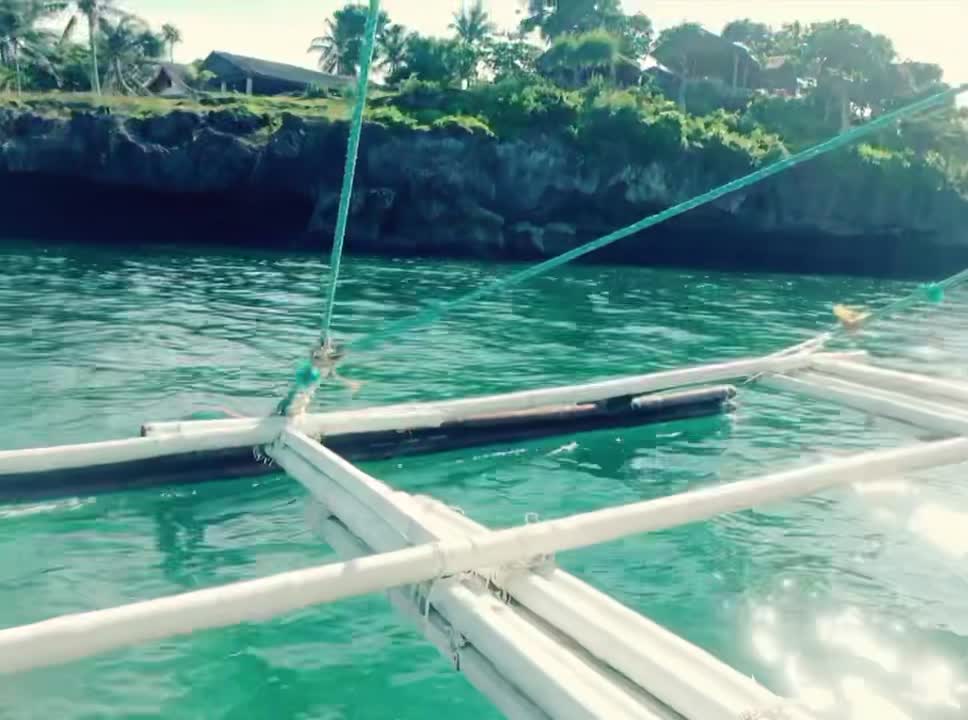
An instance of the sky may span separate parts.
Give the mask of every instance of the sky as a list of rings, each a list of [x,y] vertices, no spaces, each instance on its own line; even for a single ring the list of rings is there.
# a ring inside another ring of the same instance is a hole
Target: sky
[[[626,12],[642,12],[650,16],[658,30],[686,21],[698,22],[717,33],[730,20],[747,17],[776,26],[796,20],[806,23],[843,17],[891,38],[901,58],[941,64],[950,83],[968,82],[968,44],[965,39],[968,4],[965,0],[707,0],[623,0]],[[217,49],[310,67],[314,66],[314,57],[305,52],[311,39],[324,31],[324,20],[346,0],[119,0],[120,5],[150,21],[156,28],[169,21],[180,28],[185,41],[176,48],[176,61],[188,62]],[[453,13],[460,8],[461,0],[384,0],[383,6],[393,21],[426,34],[445,35]],[[503,28],[513,27],[520,19],[521,0],[484,0],[493,19]]]

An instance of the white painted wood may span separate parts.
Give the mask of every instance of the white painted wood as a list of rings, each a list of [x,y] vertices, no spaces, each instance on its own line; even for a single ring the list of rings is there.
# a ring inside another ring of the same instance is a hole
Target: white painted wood
[[[497,582],[537,615],[576,640],[596,657],[646,688],[664,702],[689,718],[715,720],[722,717],[740,717],[747,710],[776,706],[781,701],[763,688],[697,648],[667,632],[620,604],[588,588],[595,602],[575,602],[569,593],[562,593],[534,573],[516,573],[502,581],[504,574],[497,574]],[[382,520],[409,533],[414,542],[446,540],[490,532],[431,498],[412,496],[395,491],[337,455],[326,450],[320,452],[318,444],[300,433],[288,432],[279,445],[297,453],[302,461],[309,464],[358,500],[363,506],[377,509]],[[714,691],[697,695],[693,679],[702,673],[704,683],[714,687]],[[285,455],[277,457],[285,468],[290,466],[291,458]]]
[[[593,667],[549,644],[544,631],[519,617],[515,611],[501,604],[495,605],[491,596],[470,593],[458,583],[437,581],[434,586],[431,600],[444,619],[455,627],[460,634],[473,639],[476,646],[483,646],[485,653],[507,678],[515,678],[517,683],[537,705],[556,717],[595,718],[602,717],[667,718],[671,715],[655,715],[656,710],[637,688],[618,687],[609,671]],[[437,539],[414,518],[394,519],[395,510],[389,506],[377,511],[331,478],[323,474],[289,446],[281,444],[269,449],[277,460],[356,535],[374,550],[384,552],[405,547],[408,542],[425,542]],[[387,496],[400,501],[410,500],[410,496],[383,487]],[[380,482],[368,477],[367,487],[373,492]],[[566,715],[559,714],[564,706],[569,709]],[[569,670],[562,676],[561,667]]]
[[[577,641],[599,659],[638,683],[664,702],[689,718],[716,720],[722,717],[740,717],[747,710],[775,706],[781,701],[763,688],[702,651],[572,578],[574,583],[587,589],[594,602],[573,602],[572,593],[563,593],[542,577],[530,573],[496,574],[497,582],[537,615]],[[290,452],[296,452],[301,463],[310,464],[330,482],[336,483],[365,507],[376,509],[382,520],[408,534],[413,542],[425,542],[437,539],[447,540],[489,533],[486,529],[429,497],[415,497],[395,491],[328,450],[320,452],[318,444],[299,433],[289,432],[278,446],[269,449],[286,469],[293,467]],[[696,694],[693,679],[702,673],[704,683],[715,689],[705,694]],[[311,490],[318,487],[318,480],[312,480],[313,473],[298,474]],[[672,686],[663,686],[664,677]]]
[[[951,408],[904,395],[846,381],[819,373],[800,373],[797,377],[775,376],[763,377],[760,382],[769,387],[784,391],[796,393],[830,401],[838,404],[940,433],[959,436],[968,435],[968,415],[958,413]]]
[[[689,720],[718,720],[722,718],[757,717],[756,713],[783,706],[788,720],[802,720],[808,716],[801,710],[786,703],[750,678],[736,671],[713,656],[679,637],[559,568],[552,568],[545,572],[502,571],[489,576],[495,585],[504,589],[519,603],[573,639],[600,660],[624,675]],[[451,529],[447,537],[474,536],[490,533],[488,529],[432,498],[419,498],[424,511],[446,524]]]
[[[134,438],[95,443],[6,451],[0,451],[0,480],[6,474],[52,471],[144,460],[193,452],[254,446],[277,436],[283,425],[267,419],[259,424],[238,429],[212,429],[181,437],[156,436]]]
[[[459,649],[460,661],[460,671],[475,688],[491,702],[498,711],[511,720],[550,720],[549,716],[537,707],[494,667],[492,663],[471,645]],[[399,613],[410,620],[445,657],[451,657],[453,633],[457,632],[437,610],[432,610],[425,616],[415,602],[412,594],[400,589],[388,591],[388,598]],[[338,521],[321,518],[319,522],[313,524],[329,544],[344,558],[353,559],[371,554],[371,549],[364,545]]]
[[[87,613],[66,616],[34,624],[0,631],[0,672],[9,672],[67,661],[134,644],[249,621],[263,620],[302,608],[465,572],[478,567],[497,567],[542,556],[699,521],[721,514],[810,494],[828,488],[932,467],[968,462],[968,439],[959,438],[897,449],[872,452],[753,479],[644,502],[499,531],[470,539],[432,543],[344,563],[338,563]]]
[[[829,375],[833,375],[846,380],[911,395],[926,396],[951,403],[968,403],[968,384],[914,373],[897,371],[859,363],[825,357],[815,357],[811,363],[813,367]]]
[[[808,366],[811,355],[800,354],[791,356],[755,358],[613,379],[592,383],[438,402],[412,403],[299,416],[294,421],[294,427],[311,436],[329,436],[355,432],[411,429],[440,426],[443,422],[460,420],[487,413],[527,410],[552,405],[584,403],[610,396],[638,394],[746,377],[763,372],[785,372]],[[189,434],[205,430],[250,428],[256,420],[245,418],[224,420],[148,423],[143,428],[149,436],[169,434]]]
[[[642,689],[620,685],[581,655],[573,652],[559,640],[540,631],[517,612],[480,588],[474,589],[453,580],[444,581],[452,585],[453,594],[432,595],[433,604],[454,623],[483,654],[499,663],[509,677],[513,677],[528,697],[555,718],[624,718],[628,720],[673,720],[674,714],[646,696]]]

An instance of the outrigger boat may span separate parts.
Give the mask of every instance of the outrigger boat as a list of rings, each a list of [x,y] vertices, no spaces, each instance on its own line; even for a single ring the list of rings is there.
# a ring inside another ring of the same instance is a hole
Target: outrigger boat
[[[968,384],[880,367],[863,353],[830,353],[808,348],[793,352],[578,385],[432,403],[419,403],[295,416],[147,424],[139,437],[118,441],[0,453],[0,487],[29,491],[30,484],[117,483],[114,478],[207,479],[225,458],[252,457],[253,448],[306,487],[318,504],[313,524],[348,561],[119,607],[67,616],[0,632],[0,672],[11,673],[66,662],[129,645],[268,617],[360,594],[383,591],[496,707],[511,718],[640,718],[704,720],[727,718],[809,718],[808,710],[780,698],[718,660],[555,566],[555,553],[692,522],[850,484],[968,461]],[[331,449],[331,441],[367,456],[366,438],[376,439],[376,455],[400,446],[404,450],[488,439],[504,423],[537,422],[542,433],[561,419],[615,423],[701,414],[724,409],[735,391],[721,382],[742,381],[842,405],[910,425],[937,439],[890,450],[879,450],[668,497],[502,530],[489,530],[433,498],[400,492],[367,474]]]
[[[508,717],[525,719],[696,720],[807,720],[811,710],[780,697],[696,647],[555,566],[554,554],[853,484],[968,461],[968,385],[879,366],[864,355],[823,352],[828,334],[774,355],[577,385],[474,398],[312,414],[305,411],[330,355],[329,333],[380,1],[371,0],[334,249],[324,331],[310,365],[296,373],[302,388],[284,401],[284,412],[271,417],[147,424],[139,437],[101,443],[0,452],[0,491],[8,498],[23,498],[70,488],[129,487],[143,483],[182,482],[263,471],[267,460],[304,485],[318,504],[314,524],[347,561],[0,630],[0,673],[14,673],[67,662],[132,645],[274,616],[358,595],[383,591],[486,697]],[[725,411],[736,392],[732,380],[826,401],[906,423],[938,439],[864,453],[675,495],[502,530],[488,529],[432,498],[397,491],[349,462],[553,434],[681,419]],[[947,91],[879,117],[807,150],[495,283],[500,288],[525,280],[891,125],[902,116],[947,104],[968,86]],[[488,291],[487,287],[437,306],[392,329],[407,330]],[[946,288],[968,279],[968,270],[911,297],[940,302]],[[868,313],[853,324],[868,322],[878,313]],[[908,299],[879,312],[902,309]]]

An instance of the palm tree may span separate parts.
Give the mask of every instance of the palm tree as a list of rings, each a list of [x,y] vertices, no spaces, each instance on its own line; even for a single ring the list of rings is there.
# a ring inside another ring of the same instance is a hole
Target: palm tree
[[[334,13],[333,18],[326,21],[326,33],[312,40],[308,52],[320,52],[319,67],[325,72],[346,75],[356,75],[369,11],[365,6],[349,4]],[[388,22],[388,16],[381,10],[377,28],[378,34],[382,34]]]
[[[115,0],[67,0],[59,3],[47,3],[53,6],[58,5],[63,9],[73,8],[74,10],[62,36],[65,40],[71,36],[80,18],[86,19],[88,24],[90,48],[91,52],[91,86],[94,93],[100,96],[101,90],[97,42],[101,18],[113,15],[117,16],[125,14],[114,5]]]
[[[464,5],[460,11],[454,14],[454,20],[449,27],[456,32],[458,40],[470,46],[477,46],[486,40],[494,33],[496,29],[483,5],[483,0],[476,0],[470,6]]]
[[[468,86],[477,77],[480,60],[483,54],[483,48],[496,29],[483,5],[483,0],[475,0],[470,6],[464,3],[461,10],[454,14],[454,21],[449,27],[454,30],[457,36],[456,40],[461,69],[461,78]]]
[[[171,63],[174,63],[174,46],[182,41],[182,36],[180,30],[172,24],[165,24],[162,28],[162,37],[169,50],[169,59]]]
[[[163,37],[153,34],[142,20],[126,14],[114,23],[102,17],[99,22],[99,44],[105,68],[104,85],[111,88],[116,92],[120,90],[128,94],[136,94],[144,79],[142,71],[149,65],[154,63],[164,53],[165,43]]]
[[[0,91],[6,91],[11,88],[15,88],[17,80],[14,72],[4,65],[0,64]]]
[[[22,60],[26,57],[43,66],[53,73],[48,57],[53,44],[50,33],[34,28],[36,23],[52,11],[48,3],[41,0],[0,0],[0,63],[14,66],[14,84],[19,95],[23,90],[23,77]]]
[[[399,24],[391,24],[386,26],[380,34],[379,41],[379,54],[381,58],[381,63],[388,76],[393,76],[405,63],[407,52],[408,33],[405,27]]]

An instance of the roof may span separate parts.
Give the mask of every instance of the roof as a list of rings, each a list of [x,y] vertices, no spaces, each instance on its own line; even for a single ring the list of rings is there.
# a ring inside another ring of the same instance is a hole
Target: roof
[[[763,69],[766,70],[777,70],[786,67],[793,67],[789,57],[783,56],[772,56],[765,59]]]
[[[668,66],[675,63],[674,57],[684,52],[696,59],[709,63],[726,62],[738,54],[742,61],[754,65],[759,65],[748,48],[740,43],[734,43],[698,26],[690,26],[686,28],[675,28],[674,32],[678,30],[669,43],[659,45],[653,53],[659,61]]]
[[[155,84],[162,75],[166,75],[171,80],[171,88],[162,94],[174,92],[191,93],[191,82],[189,78],[189,70],[187,66],[179,64],[162,62],[158,64],[154,74],[144,84],[145,89]]]
[[[250,76],[266,79],[278,80],[306,86],[313,85],[328,86],[349,84],[353,82],[353,77],[334,75],[311,70],[296,66],[238,55],[222,51],[213,51],[206,60],[206,64],[213,58],[218,58],[235,66]]]

